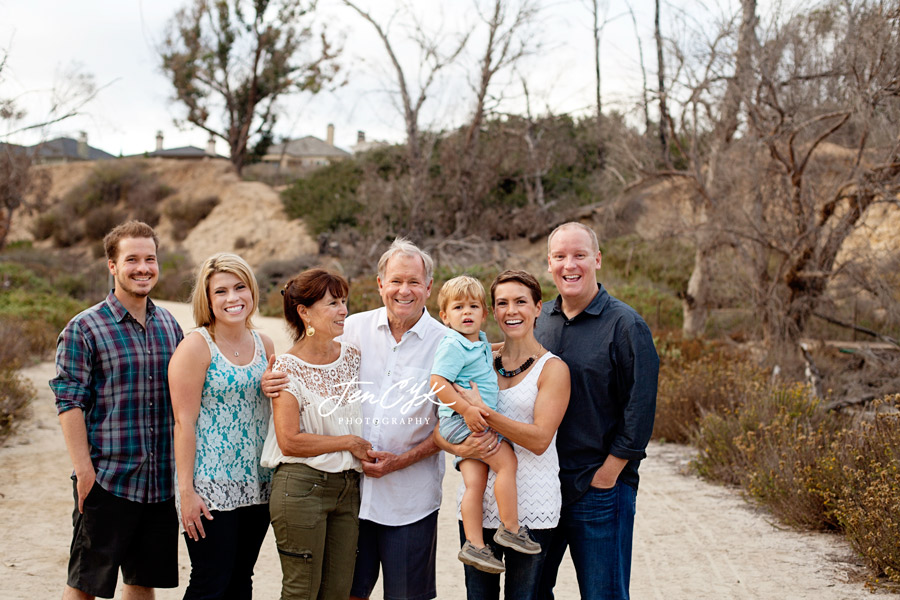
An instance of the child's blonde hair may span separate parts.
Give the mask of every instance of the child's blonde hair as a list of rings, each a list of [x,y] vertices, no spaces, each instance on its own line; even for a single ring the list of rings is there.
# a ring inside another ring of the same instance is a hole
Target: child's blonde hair
[[[461,299],[471,298],[480,302],[484,310],[487,311],[486,295],[483,285],[476,279],[470,276],[462,275],[453,278],[444,283],[439,291],[438,300],[440,311],[445,313],[449,303]]]

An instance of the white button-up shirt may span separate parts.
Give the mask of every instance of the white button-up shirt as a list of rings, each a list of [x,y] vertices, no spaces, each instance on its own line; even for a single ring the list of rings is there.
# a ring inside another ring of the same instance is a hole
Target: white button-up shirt
[[[362,436],[372,444],[374,450],[402,454],[415,447],[432,434],[437,421],[437,409],[440,402],[430,391],[429,379],[435,350],[447,329],[426,312],[398,343],[391,334],[386,308],[382,308],[351,315],[346,320],[342,339],[361,349],[360,390],[364,395],[361,404],[363,423]],[[361,501],[359,518],[390,526],[406,525],[422,519],[440,508],[444,459],[441,452],[380,478],[363,478],[361,484]]]

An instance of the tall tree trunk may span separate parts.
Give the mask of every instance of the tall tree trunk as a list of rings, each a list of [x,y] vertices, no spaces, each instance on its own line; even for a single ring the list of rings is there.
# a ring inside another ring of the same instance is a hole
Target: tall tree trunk
[[[647,74],[644,59],[641,37],[639,34],[636,18],[633,8],[630,2],[625,2],[632,20],[635,37],[637,41],[639,60],[642,78],[642,103],[645,121],[645,128],[644,135],[650,135],[651,123],[649,110],[648,85]]]
[[[602,29],[600,25],[600,11],[599,0],[592,0],[594,66],[595,76],[596,115],[597,165],[599,169],[603,169],[605,165],[606,152],[603,137],[602,106],[601,79],[601,51]]]
[[[705,194],[694,199],[694,214],[702,229],[694,236],[696,245],[694,266],[683,300],[683,334],[687,339],[702,336],[709,315],[712,270],[710,265],[715,249],[723,243],[723,232],[706,228],[717,221],[717,214],[721,209],[720,203],[729,201],[732,196],[729,183],[723,181],[721,174],[724,169],[733,168],[728,150],[740,123],[739,119],[743,95],[753,68],[752,62],[757,42],[755,30],[757,21],[756,12],[756,0],[742,0],[742,17],[735,59],[735,71],[727,86],[720,108],[719,119],[714,128],[704,182]]]
[[[671,160],[669,150],[668,138],[669,118],[666,102],[665,72],[663,46],[660,25],[660,0],[655,0],[655,10],[654,33],[657,49],[658,94],[659,114],[659,136],[663,161],[666,166],[671,167]]]
[[[694,266],[686,289],[682,296],[683,322],[682,334],[687,339],[701,338],[704,334],[709,315],[709,309],[710,301],[709,294],[712,271],[711,262],[716,248],[715,241],[709,231],[703,231],[698,234],[695,247]]]

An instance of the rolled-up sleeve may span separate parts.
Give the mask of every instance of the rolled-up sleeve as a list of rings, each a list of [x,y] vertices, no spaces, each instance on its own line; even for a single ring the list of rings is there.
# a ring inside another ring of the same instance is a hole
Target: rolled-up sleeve
[[[642,321],[635,321],[623,329],[616,345],[617,361],[617,376],[624,411],[610,448],[610,454],[622,459],[633,460],[640,460],[646,457],[646,449],[652,433],[655,415],[659,366],[659,359],[648,326]]]
[[[49,384],[54,393],[58,414],[77,408],[84,410],[91,404],[91,385],[92,359],[93,353],[87,338],[77,322],[70,322],[58,337],[56,356],[56,377],[50,380]]]

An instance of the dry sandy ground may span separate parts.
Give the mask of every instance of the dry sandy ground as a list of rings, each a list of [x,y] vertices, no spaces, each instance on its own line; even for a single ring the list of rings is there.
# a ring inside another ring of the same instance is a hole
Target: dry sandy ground
[[[849,574],[860,569],[844,542],[837,536],[790,532],[773,524],[769,518],[746,504],[735,491],[714,486],[682,473],[691,451],[683,446],[652,444],[642,468],[631,588],[633,599],[698,600],[750,599],[833,600],[897,598],[887,594],[871,594],[859,582],[848,582]],[[31,600],[60,597],[64,582],[71,531],[72,492],[69,477],[71,469],[47,382],[53,375],[53,364],[45,363],[24,370],[39,392],[29,418],[0,451],[0,600]],[[465,598],[461,564],[454,558],[458,547],[454,503],[458,474],[448,468],[439,528],[438,590],[440,599],[461,600]],[[271,533],[264,543],[255,576],[256,599],[276,600],[280,589],[280,569]],[[579,597],[570,560],[565,560],[556,597],[565,600]],[[180,548],[181,588],[160,591],[156,597],[163,600],[181,599],[190,569],[185,548]],[[286,350],[289,342],[278,319],[259,319],[259,325],[275,339],[277,351]],[[184,324],[190,319],[184,307],[164,302]],[[380,588],[372,600],[381,600]]]

